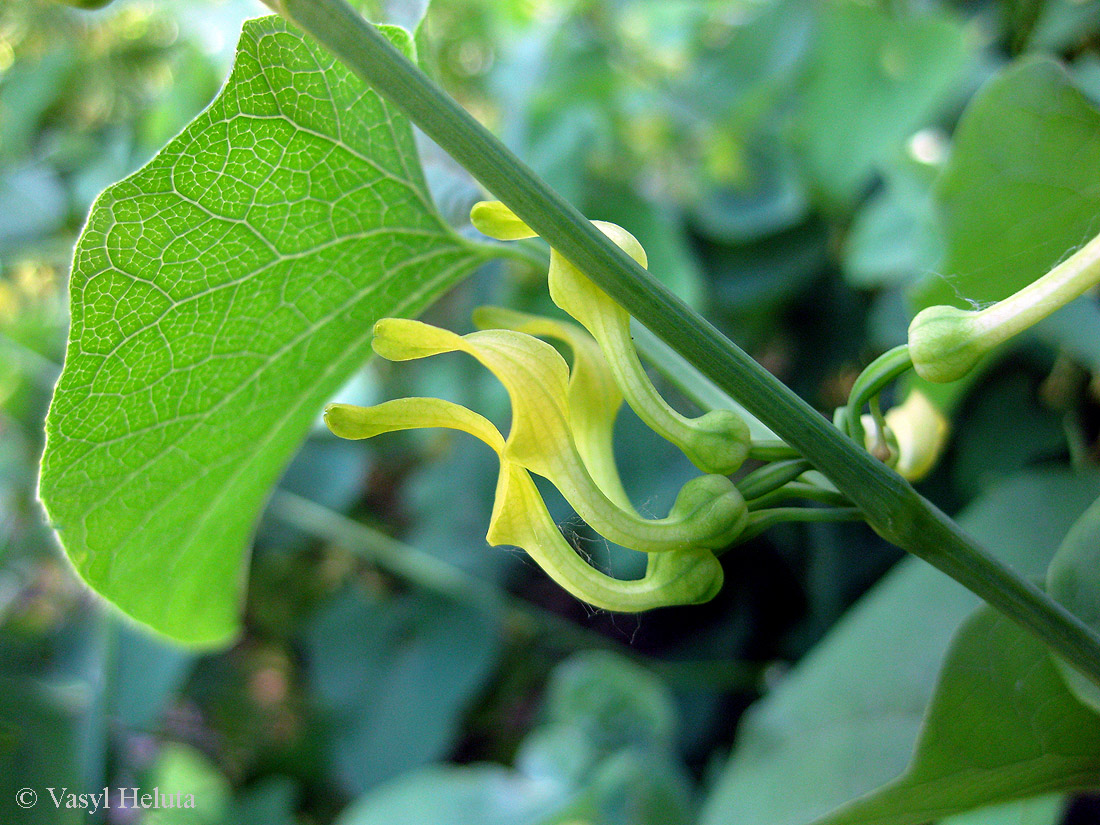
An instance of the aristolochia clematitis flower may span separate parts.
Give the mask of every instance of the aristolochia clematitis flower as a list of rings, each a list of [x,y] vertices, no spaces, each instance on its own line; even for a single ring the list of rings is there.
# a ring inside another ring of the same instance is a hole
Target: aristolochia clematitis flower
[[[893,437],[897,454],[894,469],[907,480],[914,481],[921,479],[933,468],[948,440],[950,425],[948,420],[920,390],[910,390],[904,402],[888,410],[884,417],[885,423]],[[875,423],[871,415],[863,415],[863,424],[867,437],[867,445],[870,450],[874,440]]]
[[[499,456],[500,468],[493,511],[487,535],[490,544],[515,546],[524,549],[551,578],[573,595],[597,607],[618,612],[638,612],[664,606],[700,603],[715,597],[723,582],[722,566],[711,552],[697,547],[649,555],[645,575],[639,580],[618,580],[594,569],[575,552],[555,525],[527,470],[509,457],[505,440],[489,421],[473,411],[444,400],[428,398],[404,398],[369,407],[333,403],[325,411],[325,421],[334,433],[345,438],[360,439],[398,430],[429,427],[445,427],[466,432],[487,443]]]
[[[552,248],[549,272],[549,287],[552,300],[590,332],[606,357],[615,380],[627,402],[648,426],[681,449],[690,460],[704,472],[727,475],[737,470],[747,457],[750,446],[750,433],[744,421],[730,410],[715,410],[694,419],[683,416],[665,402],[645,373],[631,338],[629,314],[606,293]],[[484,234],[499,240],[513,240],[534,237],[535,233],[501,202],[481,202],[472,207],[471,218],[474,226]],[[614,224],[596,221],[595,225],[642,266],[648,262],[640,244],[629,232]]]
[[[508,391],[512,406],[512,425],[504,450],[507,459],[551,481],[580,516],[596,531],[611,541],[633,549],[653,553],[680,550],[686,547],[722,548],[739,534],[747,517],[744,499],[730,480],[722,475],[705,475],[685,483],[668,517],[660,519],[644,519],[634,509],[613,501],[593,477],[573,438],[574,422],[583,430],[585,417],[606,415],[598,398],[570,392],[569,367],[554,347],[525,333],[499,329],[479,331],[463,336],[413,320],[390,318],[377,322],[372,346],[377,354],[389,360],[404,361],[455,351],[467,352],[495,374]]]

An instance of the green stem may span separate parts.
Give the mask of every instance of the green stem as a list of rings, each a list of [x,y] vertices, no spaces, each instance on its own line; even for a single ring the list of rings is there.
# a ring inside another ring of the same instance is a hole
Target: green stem
[[[862,409],[890,383],[912,367],[908,345],[900,345],[888,351],[874,360],[857,378],[852,387],[849,398],[846,422],[849,435],[862,447],[864,443],[864,432],[861,419]]]
[[[858,507],[813,508],[788,507],[757,511],[751,514],[747,526],[738,538],[739,543],[754,538],[773,526],[789,522],[800,522],[809,523],[853,521],[862,520],[863,516]]]
[[[765,495],[759,497],[749,502],[750,509],[757,510],[769,508],[784,501],[795,499],[801,499],[837,507],[850,507],[851,503],[843,494],[813,484],[802,482],[791,482]]]
[[[790,482],[794,481],[813,467],[804,459],[799,458],[790,460],[778,461],[757,469],[738,481],[736,485],[744,498],[748,502],[770,493]]]
[[[1002,343],[1041,320],[1093,287],[1100,281],[1100,236],[1097,236],[1075,253],[1045,274],[1009,297],[975,314],[974,327],[983,338],[986,350]]]
[[[1100,636],[965,535],[955,523],[915,491],[903,478],[867,453],[655,279],[525,165],[495,137],[388,42],[378,30],[342,0],[269,0],[276,9],[308,32],[378,92],[401,109],[419,127],[536,232],[658,336],[803,455],[859,507],[868,523],[885,539],[931,563],[1031,631],[1100,685]]]
[[[750,448],[749,459],[767,462],[801,458],[800,454],[784,442],[777,439],[767,439],[753,442]]]

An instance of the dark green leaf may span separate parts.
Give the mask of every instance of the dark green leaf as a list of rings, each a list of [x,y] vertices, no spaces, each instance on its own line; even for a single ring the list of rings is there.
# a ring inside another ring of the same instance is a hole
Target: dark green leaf
[[[1100,633],[1100,499],[1086,511],[1069,532],[1051,563],[1047,575],[1047,587],[1051,595]],[[1080,700],[1100,713],[1100,688],[1058,659],[1057,663],[1066,676],[1070,687]]]
[[[917,559],[903,561],[865,596],[795,671],[751,711],[742,726],[736,750],[703,811],[701,825],[804,825],[898,777],[908,765],[943,655],[956,628],[979,602],[976,596]],[[991,490],[959,517],[963,528],[1024,575],[1041,575],[1066,530],[1094,499],[1100,486],[1096,478],[1061,472],[1025,473]]]
[[[1045,59],[1025,59],[1005,70],[973,97],[956,131],[952,154],[939,183],[938,196],[948,252],[941,272],[926,279],[914,294],[915,306],[998,301],[1036,279],[1096,233],[1096,217],[1100,208],[1100,112],[1071,82],[1060,65]]]
[[[1059,795],[1052,795],[994,806],[952,816],[940,821],[940,825],[1056,825],[1061,822],[1065,806],[1065,798]]]
[[[1044,645],[1005,617],[984,606],[960,628],[945,659],[910,768],[896,782],[820,821],[832,825],[913,825],[983,805],[1055,791],[1092,787],[1100,770],[1100,719],[1068,690]]]

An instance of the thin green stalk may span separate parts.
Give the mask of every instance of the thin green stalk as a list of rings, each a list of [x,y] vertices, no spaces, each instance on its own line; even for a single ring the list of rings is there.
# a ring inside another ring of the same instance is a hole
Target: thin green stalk
[[[773,462],[750,473],[738,481],[736,485],[744,498],[748,502],[770,493],[790,482],[794,481],[813,467],[804,459],[799,458],[789,460]]]
[[[745,541],[752,539],[774,526],[789,522],[814,523],[852,521],[862,520],[863,516],[858,507],[811,508],[787,507],[756,511],[750,515],[748,523],[738,540]]]
[[[505,593],[426,552],[395,539],[313,501],[282,490],[277,490],[270,501],[269,512],[272,516],[309,534],[346,547],[363,559],[397,577],[424,589],[491,615],[498,615],[519,627],[533,625],[565,640],[574,648],[604,648],[623,650],[623,646],[604,636],[587,630],[558,616]]]
[[[879,394],[886,386],[912,367],[908,345],[900,345],[888,351],[874,360],[857,378],[852,387],[849,398],[846,422],[849,434],[859,445],[863,445],[864,433],[861,418],[862,408]]]
[[[779,439],[754,441],[750,447],[749,458],[753,460],[767,462],[801,458],[801,454]]]
[[[304,29],[407,116],[529,226],[665,342],[810,461],[859,507],[867,521],[884,538],[934,565],[1034,633],[1100,686],[1100,635],[964,535],[959,527],[888,467],[877,461],[650,275],[552,189],[343,0],[267,0],[278,11]]]
[[[770,508],[779,503],[793,499],[799,499],[811,501],[836,507],[851,507],[851,502],[841,493],[812,484],[798,481],[786,484],[772,492],[752,500],[749,504],[750,509],[757,510]]]

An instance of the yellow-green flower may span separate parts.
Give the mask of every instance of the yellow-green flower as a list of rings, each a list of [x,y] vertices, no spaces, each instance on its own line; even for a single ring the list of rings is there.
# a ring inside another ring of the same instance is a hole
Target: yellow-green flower
[[[583,273],[552,248],[548,278],[551,298],[562,309],[578,321],[597,341],[607,360],[615,380],[628,404],[648,426],[682,450],[689,459],[704,472],[727,475],[737,470],[748,456],[751,440],[748,427],[740,417],[728,410],[714,410],[694,419],[684,416],[672,408],[659,394],[645,372],[631,338],[629,314]],[[512,240],[534,237],[535,233],[501,202],[481,202],[472,207],[471,220],[479,231],[498,240]],[[595,225],[644,267],[648,262],[640,243],[628,232],[615,224],[596,221]]]
[[[325,421],[334,433],[345,438],[360,439],[398,430],[428,427],[445,427],[466,432],[482,440],[496,452],[501,462],[493,511],[486,537],[490,544],[515,546],[524,549],[551,578],[573,595],[597,607],[618,612],[636,612],[671,605],[700,603],[710,600],[721,588],[723,576],[722,566],[710,551],[694,547],[649,556],[644,577],[637,580],[618,580],[591,567],[566,540],[553,521],[527,470],[509,458],[505,440],[490,422],[473,411],[444,400],[428,398],[404,398],[369,407],[332,403],[325,411]]]
[[[884,417],[885,424],[893,437],[896,456],[895,470],[907,480],[914,481],[921,479],[934,467],[947,443],[950,431],[949,420],[931,403],[925,394],[915,389],[910,391],[904,402],[888,410]],[[873,446],[876,425],[871,415],[863,415],[863,424],[867,437],[868,450]]]
[[[512,403],[511,429],[504,449],[507,459],[551,481],[580,516],[598,533],[617,544],[651,553],[682,549],[686,547],[723,548],[741,531],[746,517],[744,499],[726,476],[706,475],[685,483],[670,514],[663,519],[644,519],[634,509],[613,501],[592,476],[573,438],[574,418],[580,423],[590,415],[603,416],[605,412],[598,399],[572,394],[576,410],[570,410],[569,367],[553,346],[524,333],[499,329],[479,331],[463,336],[413,320],[390,318],[376,323],[373,350],[388,360],[405,361],[458,350],[470,354],[496,375],[508,392]]]

